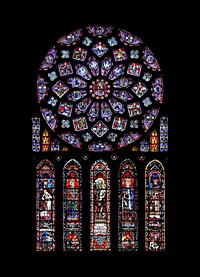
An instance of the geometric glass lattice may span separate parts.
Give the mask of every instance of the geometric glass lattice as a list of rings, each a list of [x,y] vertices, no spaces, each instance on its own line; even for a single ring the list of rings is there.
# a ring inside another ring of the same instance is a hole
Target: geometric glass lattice
[[[139,82],[133,86],[132,91],[140,98],[146,93],[148,89],[147,88],[142,82]]]
[[[167,152],[168,150],[168,117],[166,116],[162,116],[160,119],[160,151],[163,152]]]
[[[60,81],[58,81],[52,88],[53,92],[60,98],[69,90],[69,88],[64,82]]]
[[[108,49],[104,43],[100,42],[97,43],[97,44],[92,47],[92,51],[100,58],[106,53]]]
[[[37,115],[36,115],[32,117],[32,151],[36,152],[40,152],[40,117]]]
[[[102,121],[98,121],[92,128],[91,130],[95,133],[95,135],[99,136],[97,137],[102,137],[109,129]]]

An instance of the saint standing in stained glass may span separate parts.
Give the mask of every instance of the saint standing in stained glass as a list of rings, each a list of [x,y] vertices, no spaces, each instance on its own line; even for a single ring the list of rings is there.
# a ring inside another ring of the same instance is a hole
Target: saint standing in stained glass
[[[127,159],[120,165],[119,172],[119,192],[118,215],[118,250],[124,250],[128,251],[133,250],[138,250],[138,218],[137,213],[138,205],[137,207],[138,197],[137,171],[134,164],[131,160]]]
[[[76,160],[72,159],[66,163],[63,169],[63,251],[82,251],[82,189],[81,182],[82,184],[81,175],[81,166]]]
[[[91,211],[90,220],[90,229],[91,227],[90,234],[91,237],[90,242],[90,250],[110,250],[110,209],[110,171],[107,164],[102,160],[98,160],[92,165],[90,174],[91,178],[90,195],[90,213]]]
[[[37,167],[36,171],[37,175],[36,184],[36,242],[36,251],[55,251],[55,173],[53,165],[47,160],[43,160]]]
[[[153,160],[146,166],[145,175],[145,249],[148,251],[158,251],[165,250],[165,171],[163,165],[157,160]]]

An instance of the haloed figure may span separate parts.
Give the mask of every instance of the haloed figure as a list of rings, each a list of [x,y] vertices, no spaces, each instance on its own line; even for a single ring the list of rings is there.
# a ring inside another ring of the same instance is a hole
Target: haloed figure
[[[45,188],[44,193],[42,197],[42,200],[45,200],[46,204],[47,210],[51,210],[52,204],[52,197],[49,192],[48,192]]]
[[[148,188],[152,189],[151,188],[157,189],[155,188],[160,188],[161,184],[161,181],[159,175],[157,173],[153,173],[151,176],[150,181],[148,185]]]
[[[95,181],[97,192],[97,196],[98,204],[97,202],[98,207],[97,205],[97,210],[99,217],[100,217],[104,218],[105,214],[105,210],[106,194],[106,184],[104,182],[103,178],[99,178]]]
[[[157,173],[153,173],[151,176],[150,181],[147,188],[152,189],[152,200],[153,200],[151,204],[150,205],[150,211],[159,211],[160,209],[160,208],[159,191],[161,187],[162,183],[160,178],[158,174]]]

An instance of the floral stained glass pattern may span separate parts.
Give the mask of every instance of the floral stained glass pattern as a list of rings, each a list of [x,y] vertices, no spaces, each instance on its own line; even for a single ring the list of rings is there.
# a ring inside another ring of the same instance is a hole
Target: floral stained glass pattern
[[[90,250],[107,250],[107,251],[111,250],[110,231],[110,174],[110,170],[107,164],[102,160],[98,160],[91,166],[90,179],[90,237]]]
[[[138,183],[136,166],[134,164],[131,160],[128,159],[121,163],[119,170],[119,189],[118,220],[118,249],[120,250],[127,251],[138,250],[138,216],[137,212],[138,208]]]
[[[36,251],[55,251],[55,172],[54,165],[46,159],[39,163],[36,169]]]
[[[49,127],[54,131],[56,135],[66,142],[74,147],[95,152],[110,151],[127,146],[140,138],[151,126],[154,122],[159,112],[163,97],[163,80],[161,70],[157,60],[151,50],[145,45],[141,39],[125,30],[110,26],[88,26],[73,31],[57,40],[54,46],[50,48],[40,66],[37,78],[37,99],[41,113]],[[108,133],[116,132],[115,140],[108,140]],[[137,133],[132,127],[133,120],[138,122]],[[68,130],[63,129],[63,121],[68,120]],[[87,133],[90,139],[85,139],[84,133]]]
[[[163,166],[160,161],[156,160],[152,160],[146,167],[145,172],[145,251],[161,251],[165,250],[165,171]]]
[[[71,158],[65,165],[63,169],[63,251],[82,251],[82,186],[81,167],[79,163],[75,160]]]

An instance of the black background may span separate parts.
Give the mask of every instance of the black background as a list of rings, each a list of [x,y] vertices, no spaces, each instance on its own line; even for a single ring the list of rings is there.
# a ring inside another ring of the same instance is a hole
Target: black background
[[[108,8],[108,3],[99,2],[94,5],[73,3],[60,3],[48,4],[42,7],[38,4],[32,4],[25,7],[25,13],[20,13],[16,33],[16,40],[18,52],[16,57],[21,71],[17,72],[19,88],[17,89],[20,94],[20,104],[24,103],[20,108],[19,115],[22,119],[22,125],[17,127],[17,132],[24,134],[23,139],[20,136],[19,143],[19,150],[23,149],[24,156],[23,161],[19,166],[16,162],[16,167],[20,169],[20,182],[21,186],[17,190],[17,195],[20,194],[19,212],[16,221],[18,239],[15,238],[16,248],[15,250],[32,259],[43,259],[69,261],[82,259],[90,262],[99,261],[100,256],[104,262],[114,258],[114,261],[120,261],[125,266],[126,262],[131,263],[138,258],[147,258],[155,263],[163,259],[168,258],[172,261],[179,253],[178,213],[177,209],[178,201],[177,152],[178,115],[180,91],[178,84],[179,60],[180,39],[182,34],[179,17],[180,13],[173,6],[169,6],[165,3],[156,5],[151,4],[138,6],[133,2],[127,2],[123,2],[112,4]],[[168,223],[166,227],[166,231],[168,238],[168,242],[167,251],[160,253],[147,253],[143,251],[136,253],[120,253],[116,251],[99,253],[84,252],[80,253],[35,253],[34,244],[34,207],[33,187],[34,181],[32,178],[33,174],[32,170],[33,164],[31,149],[31,118],[34,107],[33,98],[35,91],[37,72],[41,62],[49,49],[52,47],[57,39],[77,28],[83,27],[90,25],[112,25],[126,30],[134,34],[141,39],[152,51],[157,59],[162,70],[165,86],[165,94],[168,93],[169,117],[169,142],[168,165],[168,206]],[[22,159],[20,150],[18,158]],[[116,264],[116,267],[121,265]]]

